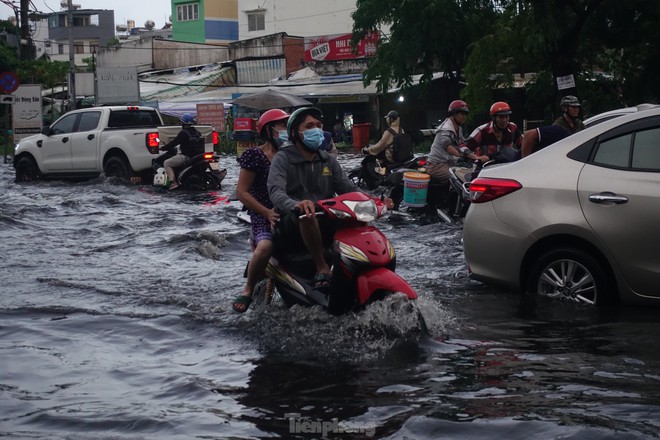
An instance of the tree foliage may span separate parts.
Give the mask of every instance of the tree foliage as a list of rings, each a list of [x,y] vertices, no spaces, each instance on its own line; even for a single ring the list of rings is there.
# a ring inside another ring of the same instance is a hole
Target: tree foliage
[[[442,70],[449,76],[460,76],[465,63],[469,42],[479,37],[483,28],[491,26],[496,16],[492,2],[488,0],[460,1],[446,0],[356,0],[357,9],[353,14],[354,23],[353,40],[355,44],[367,35],[370,31],[389,25],[389,34],[380,35],[377,56],[364,74],[366,83],[376,82],[379,91],[385,91],[392,85],[407,87],[411,86],[411,75],[422,74],[421,82],[428,84],[434,71]]]
[[[422,74],[422,84],[428,84],[433,72],[441,71],[463,78],[467,85],[461,93],[474,108],[483,110],[492,102],[493,90],[510,88],[516,75],[524,74],[527,82],[527,106],[545,117],[553,112],[560,94],[572,93],[588,100],[595,110],[600,111],[626,104],[630,105],[645,101],[656,101],[660,93],[660,84],[654,77],[660,66],[660,60],[656,55],[660,46],[660,2],[641,0],[495,0],[358,0],[354,15],[354,44],[373,29],[390,26],[390,32],[380,42],[376,56],[365,72],[365,84],[376,83],[380,91],[385,91],[392,85],[410,87],[412,75]],[[576,81],[576,89],[557,91],[556,78],[573,74]]]

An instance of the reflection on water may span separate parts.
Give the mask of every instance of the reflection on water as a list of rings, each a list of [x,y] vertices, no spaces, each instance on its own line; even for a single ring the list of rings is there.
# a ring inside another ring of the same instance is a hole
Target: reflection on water
[[[170,193],[99,179],[83,183],[47,182],[16,185],[11,168],[0,168],[0,272],[3,284],[0,300],[0,433],[7,438],[219,439],[230,438],[356,438],[507,438],[520,439],[577,438],[656,439],[660,430],[660,355],[654,346],[659,327],[657,310],[628,308],[601,312],[554,303],[521,303],[516,296],[467,279],[462,250],[460,227],[392,217],[378,223],[397,249],[397,272],[409,281],[421,296],[415,304],[392,297],[358,313],[335,318],[318,309],[256,304],[244,316],[231,312],[230,301],[241,290],[243,269],[250,254],[247,229],[236,217],[241,205],[228,199],[238,177],[231,158],[225,158],[229,172],[222,191],[203,193]],[[347,167],[358,159],[342,157]]]

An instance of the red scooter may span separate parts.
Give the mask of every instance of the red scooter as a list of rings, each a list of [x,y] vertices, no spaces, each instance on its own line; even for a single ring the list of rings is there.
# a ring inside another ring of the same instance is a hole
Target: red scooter
[[[269,280],[256,288],[265,290],[265,299],[269,302],[273,284],[287,307],[297,304],[309,306],[319,305],[336,315],[361,309],[369,303],[391,295],[404,295],[411,300],[418,298],[415,292],[406,281],[394,272],[396,264],[395,252],[391,243],[379,229],[369,223],[386,214],[387,209],[381,201],[359,192],[352,192],[328,199],[318,201],[316,215],[325,217],[334,227],[334,234],[326,241],[325,257],[332,269],[330,287],[314,288],[312,281],[316,268],[306,249],[293,250],[283,243],[276,230],[274,238],[274,252],[266,271]]]

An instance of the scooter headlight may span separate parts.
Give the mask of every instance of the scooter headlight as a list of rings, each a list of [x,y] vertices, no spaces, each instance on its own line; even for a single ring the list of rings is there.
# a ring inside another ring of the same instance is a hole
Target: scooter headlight
[[[344,202],[354,213],[357,220],[364,222],[370,222],[376,220],[378,217],[378,209],[375,202],[371,200],[357,202],[349,201]]]

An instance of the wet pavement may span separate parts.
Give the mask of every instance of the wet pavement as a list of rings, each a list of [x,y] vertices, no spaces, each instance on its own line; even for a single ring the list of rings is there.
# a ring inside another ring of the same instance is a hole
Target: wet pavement
[[[460,225],[427,224],[412,217],[393,215],[377,222],[397,249],[397,270],[421,296],[413,308],[398,301],[383,301],[358,314],[333,317],[318,309],[260,305],[241,316],[231,311],[231,299],[241,290],[243,269],[250,255],[247,226],[236,218],[241,205],[229,200],[239,172],[234,157],[222,158],[229,171],[222,190],[204,193],[168,192],[102,179],[76,183],[58,181],[15,184],[12,167],[0,164],[0,273],[3,282],[0,298],[0,434],[9,438],[185,439],[264,438],[484,438],[537,439],[560,438],[657,439],[660,423],[660,353],[655,346],[660,327],[658,310],[627,308],[599,312],[559,303],[523,304],[515,294],[490,288],[468,278],[462,254]],[[350,154],[339,157],[346,169],[359,159]],[[417,311],[424,315],[429,334],[422,332]]]

